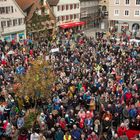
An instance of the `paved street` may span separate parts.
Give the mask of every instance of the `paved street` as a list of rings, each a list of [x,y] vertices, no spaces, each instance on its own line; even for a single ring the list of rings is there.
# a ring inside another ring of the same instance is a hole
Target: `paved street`
[[[95,37],[95,33],[98,32],[104,32],[108,30],[103,30],[99,28],[91,28],[89,29],[84,30],[84,33],[89,37]]]
[[[92,27],[94,28],[85,29],[84,32],[88,37],[95,37],[95,33],[98,32],[104,32],[108,31],[108,24],[107,19],[104,19],[101,21],[105,23],[105,29],[101,29],[100,27],[98,28]]]

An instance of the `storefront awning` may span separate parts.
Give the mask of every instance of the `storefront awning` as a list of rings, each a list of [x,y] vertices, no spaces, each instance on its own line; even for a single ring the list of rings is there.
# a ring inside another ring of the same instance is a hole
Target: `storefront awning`
[[[75,22],[67,23],[59,26],[64,29],[80,26],[85,25],[85,22],[81,21],[82,22]]]

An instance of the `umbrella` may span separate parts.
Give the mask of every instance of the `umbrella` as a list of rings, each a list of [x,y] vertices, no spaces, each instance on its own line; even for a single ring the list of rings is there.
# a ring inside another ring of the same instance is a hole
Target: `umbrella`
[[[10,54],[8,55],[13,54],[15,53],[15,52],[11,50],[6,54]]]

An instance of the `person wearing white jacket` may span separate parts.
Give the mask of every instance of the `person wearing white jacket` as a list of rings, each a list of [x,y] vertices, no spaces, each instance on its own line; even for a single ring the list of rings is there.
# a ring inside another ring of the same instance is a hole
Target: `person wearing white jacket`
[[[40,136],[38,133],[34,132],[33,132],[30,137],[30,140],[39,140]]]

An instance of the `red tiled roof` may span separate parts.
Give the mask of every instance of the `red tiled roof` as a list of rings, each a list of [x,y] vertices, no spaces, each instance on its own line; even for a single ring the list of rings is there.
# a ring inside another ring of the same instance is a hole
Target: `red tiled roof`
[[[59,0],[47,0],[50,6],[56,6],[58,4]]]
[[[20,8],[24,11],[31,6],[36,2],[38,1],[36,0],[16,0],[16,1]]]

